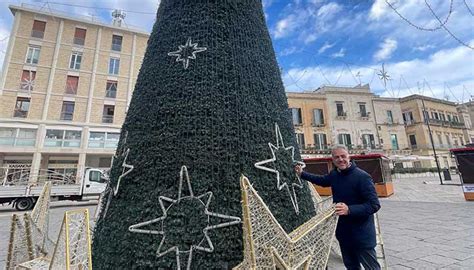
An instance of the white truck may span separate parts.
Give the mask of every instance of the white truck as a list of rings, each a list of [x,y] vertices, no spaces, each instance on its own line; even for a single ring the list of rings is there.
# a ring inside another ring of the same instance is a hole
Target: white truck
[[[68,182],[63,174],[61,180],[52,173],[46,174],[46,177],[35,177],[28,174],[18,175],[18,171],[14,174],[5,174],[4,178],[0,186],[0,204],[8,203],[20,211],[28,210],[33,208],[42,190],[44,181],[52,181],[51,196],[51,201],[67,200],[84,201],[98,199],[101,193],[105,190],[107,182],[107,178],[102,170],[93,168],[86,168],[83,175],[77,182],[74,176]],[[35,179],[35,181],[30,180]]]

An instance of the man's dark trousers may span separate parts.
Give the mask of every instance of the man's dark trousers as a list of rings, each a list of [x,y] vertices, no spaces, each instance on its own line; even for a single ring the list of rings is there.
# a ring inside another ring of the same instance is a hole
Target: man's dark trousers
[[[341,246],[341,251],[345,267],[349,270],[357,270],[361,269],[361,263],[365,270],[380,270],[381,268],[377,260],[376,253],[375,249],[371,249],[357,250],[349,248],[345,248]]]

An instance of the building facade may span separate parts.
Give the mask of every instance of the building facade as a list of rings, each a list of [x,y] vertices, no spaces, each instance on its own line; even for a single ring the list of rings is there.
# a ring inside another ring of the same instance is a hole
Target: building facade
[[[80,177],[85,167],[95,167],[108,168],[116,148],[121,128],[146,48],[149,34],[142,31],[75,18],[64,15],[40,11],[26,7],[10,6],[14,21],[0,79],[0,168],[10,173],[19,168],[26,169],[33,175],[46,171],[51,172],[61,172]]]
[[[406,97],[401,98],[400,101],[408,142],[414,154],[422,156],[434,156],[433,144],[438,158],[440,168],[447,168],[455,166],[455,160],[450,156],[449,148],[457,148],[472,142],[472,126],[470,117],[468,111],[460,105],[449,101],[418,95],[411,95]],[[419,166],[428,167],[436,167],[435,160],[420,161]],[[431,137],[429,130],[431,130]]]
[[[317,155],[326,153],[329,145],[331,144],[330,119],[325,96],[321,94],[309,93],[287,93],[289,106],[292,113],[292,118],[296,134],[299,147],[303,154],[312,154]]]

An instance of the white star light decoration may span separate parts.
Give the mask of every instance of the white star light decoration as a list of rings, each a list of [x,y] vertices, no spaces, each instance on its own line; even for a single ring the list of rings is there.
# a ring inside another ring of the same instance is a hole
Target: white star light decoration
[[[205,47],[197,47],[199,43],[192,43],[191,38],[188,38],[188,39],[185,45],[179,45],[177,51],[171,52],[168,53],[169,56],[173,56],[177,57],[175,62],[183,62],[183,65],[184,69],[188,69],[190,59],[196,59],[196,54],[200,52],[206,51],[208,49]]]
[[[268,143],[273,157],[269,159],[255,163],[255,167],[259,169],[274,173],[276,174],[277,182],[277,188],[281,191],[284,187],[290,196],[293,206],[295,210],[296,214],[299,214],[299,208],[295,190],[295,186],[301,189],[303,185],[300,178],[294,173],[294,179],[284,179],[283,182],[280,176],[280,172],[274,168],[263,166],[269,163],[274,164],[277,159],[275,153],[275,151],[281,150],[286,151],[291,151],[292,164],[296,163],[300,165],[304,168],[305,164],[300,161],[296,161],[294,158],[294,146],[285,147],[280,130],[279,131],[279,126],[275,123],[276,142],[277,140],[276,146],[271,143]],[[289,185],[288,180],[296,180],[291,185],[291,192]]]
[[[122,164],[122,174],[119,176],[117,184],[115,188],[114,189],[114,196],[116,196],[118,192],[122,178],[129,174],[134,168],[134,166],[126,163],[130,150],[131,149],[127,149],[124,154],[125,156],[125,157]]]
[[[384,87],[386,88],[387,81],[391,79],[387,72],[384,68],[384,62],[382,65],[382,71],[381,69],[377,75],[379,76],[380,80],[382,80],[384,83]]]
[[[208,231],[242,223],[239,217],[226,215],[210,212],[208,208],[212,198],[212,192],[207,192],[201,195],[197,196],[194,195],[186,166],[182,166],[180,173],[179,187],[177,199],[173,199],[163,196],[159,196],[159,202],[163,215],[158,218],[136,224],[129,226],[129,232],[158,235],[163,235],[157,251],[157,256],[161,257],[171,252],[175,252],[177,265],[177,269],[180,269],[180,254],[188,254],[186,270],[191,268],[193,251],[196,250],[204,251],[209,253],[214,251],[214,246],[208,235]],[[173,246],[166,250],[162,250],[164,244],[166,240],[166,233],[163,223],[168,217],[168,211],[172,208],[180,204],[184,200],[198,200],[201,205],[204,206],[204,213],[207,217],[207,226],[202,230],[203,236],[197,243],[193,243],[188,250],[180,250],[178,246]],[[230,220],[227,222],[221,223],[214,225],[210,225],[210,217],[216,217],[221,219]],[[161,230],[145,229],[141,228],[156,223],[161,223]],[[187,188],[190,195],[188,196],[182,196],[183,182],[184,177],[186,178]],[[165,207],[164,202],[172,203],[167,207]]]

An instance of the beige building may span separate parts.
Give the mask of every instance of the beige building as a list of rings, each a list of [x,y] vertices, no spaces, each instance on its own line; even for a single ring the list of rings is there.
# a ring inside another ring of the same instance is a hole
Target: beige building
[[[121,128],[146,48],[149,35],[147,32],[121,27],[121,21],[118,17],[113,24],[105,24],[18,6],[10,6],[14,21],[0,79],[0,168],[31,168],[31,175],[42,171],[51,170],[80,176],[85,167],[109,167],[111,158],[116,148]]]
[[[375,113],[374,116],[380,140],[380,146],[386,155],[410,155],[411,153],[410,147],[408,143],[407,136],[405,130],[400,102],[398,98],[374,97],[372,100]]]
[[[330,127],[330,120],[325,96],[321,94],[306,92],[308,93],[287,93],[289,106],[292,113],[292,118],[296,134],[300,149],[304,155],[314,155],[323,154],[327,152],[328,147],[331,143],[330,138],[331,138]]]
[[[460,105],[453,102],[428,97],[419,95],[411,95],[400,99],[400,101],[408,142],[414,154],[422,156],[433,156],[431,140],[428,128],[428,123],[431,130],[432,139],[439,161],[440,168],[447,168],[455,165],[455,161],[451,157],[448,149],[460,147],[468,143],[472,142],[472,126],[470,117],[468,111]],[[419,161],[419,166],[430,167],[434,167],[436,163],[432,160],[426,160],[424,161]]]
[[[370,90],[368,85],[359,86],[353,87],[344,87],[326,86],[316,89],[315,92],[326,96],[329,117],[331,125],[331,137],[329,141],[333,144],[344,144],[350,149],[369,150],[380,149],[379,137],[374,119],[374,108],[372,102],[374,95]]]

